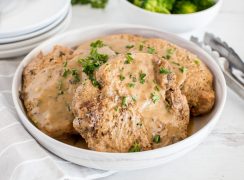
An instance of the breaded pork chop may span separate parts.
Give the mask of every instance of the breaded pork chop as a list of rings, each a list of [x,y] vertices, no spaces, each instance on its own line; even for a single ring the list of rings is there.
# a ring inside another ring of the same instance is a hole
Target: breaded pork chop
[[[131,54],[119,55],[111,59],[96,71],[95,76],[101,85],[100,89],[93,86],[89,80],[77,88],[73,101],[72,109],[76,118],[73,123],[74,127],[86,141],[90,149],[98,151],[113,152],[131,152],[147,150],[168,145],[187,137],[187,128],[189,120],[189,110],[186,98],[182,95],[178,85],[176,77],[170,64],[166,61],[154,55],[143,53],[133,53]]]
[[[177,77],[177,82],[181,87],[182,92],[186,95],[190,109],[191,115],[195,116],[205,114],[209,112],[212,108],[214,104],[215,100],[215,94],[213,86],[213,77],[210,71],[206,65],[195,55],[186,50],[166,41],[161,39],[151,38],[146,38],[139,36],[127,34],[120,34],[116,35],[111,35],[99,38],[102,41],[114,51],[118,53],[135,52],[143,52],[152,54],[156,54],[161,57],[164,57],[173,67],[175,73]],[[88,41],[80,46],[75,50],[74,54],[78,54],[83,53],[84,49],[88,48],[91,41]]]
[[[40,130],[52,137],[60,139],[68,138],[72,134],[77,134],[73,127],[73,121],[74,117],[70,107],[75,89],[81,84],[83,80],[87,78],[85,74],[82,71],[82,65],[77,61],[81,58],[84,58],[88,56],[90,52],[88,51],[78,56],[73,56],[73,50],[59,46],[56,46],[53,51],[45,55],[41,53],[26,66],[23,73],[22,99],[24,103],[26,110],[28,116]],[[98,53],[104,53],[110,56],[116,54],[107,47],[98,48]]]

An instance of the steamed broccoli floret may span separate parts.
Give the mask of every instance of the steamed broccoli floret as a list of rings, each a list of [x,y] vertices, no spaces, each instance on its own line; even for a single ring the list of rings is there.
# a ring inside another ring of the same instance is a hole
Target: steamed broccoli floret
[[[135,5],[150,11],[154,12],[170,14],[170,11],[172,8],[175,0],[134,0],[133,2]]]
[[[215,1],[213,0],[193,0],[193,2],[197,5],[198,9],[198,11],[203,10],[209,8],[215,4]]]
[[[187,14],[197,12],[198,8],[197,10],[197,6],[193,3],[187,0],[180,0],[182,1],[177,1],[174,6],[173,13],[178,14]]]

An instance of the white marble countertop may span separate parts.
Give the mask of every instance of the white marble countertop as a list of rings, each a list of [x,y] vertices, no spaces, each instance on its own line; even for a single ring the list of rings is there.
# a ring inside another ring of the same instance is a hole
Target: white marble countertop
[[[228,89],[227,101],[222,115],[218,123],[210,136],[207,137],[204,142],[191,152],[176,160],[164,165],[147,169],[128,172],[121,172],[103,179],[106,180],[124,180],[135,179],[146,180],[150,179],[157,180],[161,179],[170,180],[224,180],[244,180],[244,101],[238,97],[235,93]],[[220,13],[213,22],[203,29],[184,35],[184,37],[189,37],[190,34],[201,36],[206,31],[213,33],[219,36],[235,49],[242,59],[244,59],[244,5],[244,1],[240,0],[224,0],[224,3]],[[96,10],[85,7],[77,6],[73,7],[73,17],[70,29],[91,25],[107,23],[127,23],[122,14],[113,8],[117,4],[116,0],[110,0],[110,3],[106,10]]]

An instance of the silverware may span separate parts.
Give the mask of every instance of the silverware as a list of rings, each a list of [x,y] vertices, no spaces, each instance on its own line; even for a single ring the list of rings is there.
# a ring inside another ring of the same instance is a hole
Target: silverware
[[[200,42],[198,38],[193,36],[191,37],[191,41],[193,42],[203,49],[213,57],[216,61],[222,70],[226,80],[227,85],[234,91],[242,98],[244,99],[244,64],[243,62],[234,50],[230,47],[229,47],[227,43],[222,41],[221,40],[220,38],[216,38],[213,34],[207,33],[205,33],[204,37],[203,42]]]

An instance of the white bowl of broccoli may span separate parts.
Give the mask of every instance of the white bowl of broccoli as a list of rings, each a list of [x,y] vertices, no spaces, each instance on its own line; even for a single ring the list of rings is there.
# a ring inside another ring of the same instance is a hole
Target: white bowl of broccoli
[[[222,4],[222,0],[120,0],[120,6],[124,15],[125,15],[128,21],[135,24],[140,24],[153,27],[169,32],[178,33],[182,33],[192,31],[196,29],[201,28],[205,26],[212,21],[219,11]]]

